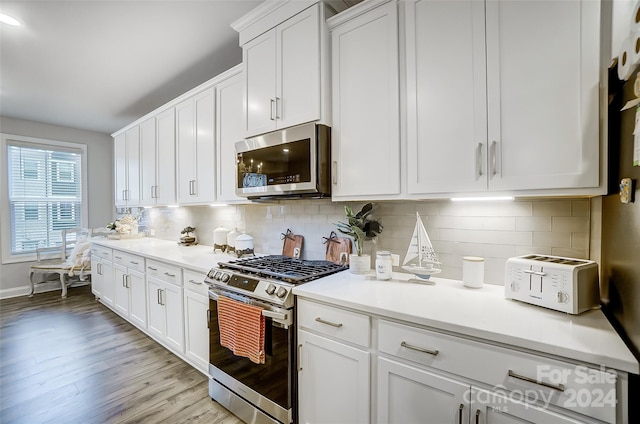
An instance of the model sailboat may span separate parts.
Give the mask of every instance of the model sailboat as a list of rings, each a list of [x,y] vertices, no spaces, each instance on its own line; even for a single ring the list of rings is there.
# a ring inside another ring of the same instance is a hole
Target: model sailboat
[[[402,267],[405,270],[414,274],[419,278],[428,279],[431,275],[436,274],[442,271],[434,266],[440,264],[435,251],[418,212],[416,212],[417,221]]]

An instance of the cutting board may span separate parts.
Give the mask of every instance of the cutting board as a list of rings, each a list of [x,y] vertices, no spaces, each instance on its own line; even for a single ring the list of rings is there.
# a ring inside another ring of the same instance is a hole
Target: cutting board
[[[325,259],[334,263],[349,265],[349,256],[352,251],[351,239],[344,237],[338,237],[333,231],[329,238],[325,238],[326,248],[326,255]]]
[[[283,248],[282,255],[298,259],[301,257],[304,238],[302,235],[298,235],[294,234],[288,229],[286,234],[283,234],[284,238]]]

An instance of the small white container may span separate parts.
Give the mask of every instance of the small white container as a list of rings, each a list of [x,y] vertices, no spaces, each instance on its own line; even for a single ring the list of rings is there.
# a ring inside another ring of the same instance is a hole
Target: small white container
[[[253,237],[245,232],[244,232],[239,236],[237,237],[235,242],[236,246],[236,252],[240,251],[253,250],[254,246],[253,241],[254,241]]]
[[[227,235],[227,245],[230,250],[235,250],[236,242],[237,237],[241,234],[236,227],[234,230],[230,231]]]
[[[485,259],[481,257],[469,256],[465,256],[463,259],[463,282],[464,286],[471,288],[482,288],[484,281],[484,263]]]
[[[376,257],[376,278],[379,280],[390,280],[392,277],[392,259],[390,251],[378,251]]]

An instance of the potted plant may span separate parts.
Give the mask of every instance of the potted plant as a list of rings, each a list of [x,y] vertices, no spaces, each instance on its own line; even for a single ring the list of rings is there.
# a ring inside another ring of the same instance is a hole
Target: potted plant
[[[379,220],[372,218],[373,207],[372,203],[366,203],[359,212],[355,213],[349,205],[345,206],[345,214],[348,222],[339,222],[335,224],[339,232],[352,237],[355,245],[355,254],[350,255],[350,270],[354,273],[365,273],[371,268],[371,257],[367,254],[363,254],[364,241],[373,239],[382,232],[383,227]]]

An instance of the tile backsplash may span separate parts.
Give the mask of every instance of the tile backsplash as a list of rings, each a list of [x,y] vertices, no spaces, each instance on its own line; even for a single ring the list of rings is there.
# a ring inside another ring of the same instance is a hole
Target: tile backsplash
[[[384,230],[375,241],[366,241],[365,252],[374,255],[376,250],[388,250],[404,258],[415,223],[415,212],[419,212],[441,262],[442,273],[438,276],[446,278],[462,279],[462,256],[480,256],[485,258],[485,283],[503,285],[504,269],[507,258],[528,253],[548,254],[588,259],[590,238],[590,199],[535,199],[530,200],[475,202],[454,202],[447,200],[412,202],[376,202],[374,216],[381,220]],[[309,259],[325,259],[325,246],[322,242],[335,228],[334,223],[344,219],[344,203],[315,200],[293,200],[271,203],[214,207],[207,206],[145,209],[141,224],[152,230],[158,238],[177,241],[183,228],[190,225],[195,227],[200,244],[213,246],[213,230],[219,226],[244,230],[253,236],[256,252],[279,255],[282,251],[282,235],[287,229],[304,236],[303,257]],[[347,203],[357,210],[365,203]]]

